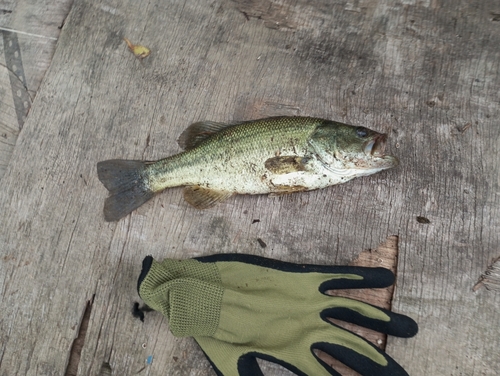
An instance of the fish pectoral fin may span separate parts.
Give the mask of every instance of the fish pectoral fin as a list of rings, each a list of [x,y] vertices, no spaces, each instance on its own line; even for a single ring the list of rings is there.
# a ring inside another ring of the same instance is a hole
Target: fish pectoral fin
[[[285,174],[302,171],[306,171],[307,169],[306,164],[311,159],[307,157],[285,156],[279,156],[270,158],[265,161],[265,165],[266,169],[275,174]]]
[[[202,142],[210,137],[214,134],[234,124],[219,123],[210,121],[203,121],[201,122],[197,122],[192,124],[182,132],[178,140],[179,146],[185,150],[189,150],[194,148]]]
[[[233,192],[214,190],[197,186],[186,186],[183,192],[184,198],[189,204],[198,209],[205,209],[209,208],[226,199],[232,196]]]

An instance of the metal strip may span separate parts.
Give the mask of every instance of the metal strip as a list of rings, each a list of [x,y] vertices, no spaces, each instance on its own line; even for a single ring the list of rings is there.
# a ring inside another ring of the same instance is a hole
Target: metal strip
[[[26,84],[26,80],[23,67],[21,53],[19,44],[17,34],[13,32],[3,30],[1,33],[3,34],[4,52],[7,69],[9,70],[9,76],[15,109],[18,120],[19,129],[22,129],[27,115],[31,106],[31,101]]]

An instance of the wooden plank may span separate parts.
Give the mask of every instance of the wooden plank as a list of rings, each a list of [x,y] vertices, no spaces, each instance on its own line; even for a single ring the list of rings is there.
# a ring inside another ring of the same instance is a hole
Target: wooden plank
[[[93,302],[78,374],[97,375],[106,362],[114,374],[213,375],[206,360],[191,339],[175,339],[169,334],[167,321],[153,314],[144,324],[132,317],[130,310],[137,297],[135,286],[143,256],[184,258],[219,252],[251,253],[296,262],[347,264],[360,250],[374,247],[391,234],[399,237],[399,263],[394,310],[415,317],[421,330],[415,339],[388,339],[387,351],[413,375],[495,375],[500,365],[498,354],[500,328],[496,325],[500,294],[483,289],[474,294],[472,288],[491,260],[497,257],[500,236],[498,142],[500,38],[496,2],[440,1],[331,1],[305,2],[255,1],[254,12],[241,2],[222,1],[198,3],[111,1],[76,2],[60,38],[52,66],[28,116],[7,172],[0,184],[0,277],[2,318],[0,324],[0,374],[62,375],[88,301]],[[183,202],[180,189],[170,189],[118,223],[105,223],[101,211],[106,192],[95,176],[95,163],[108,158],[156,159],[179,151],[175,141],[186,125],[197,120],[233,121],[285,113],[318,116],[371,127],[390,134],[391,149],[402,159],[399,168],[325,190],[276,198],[239,196],[207,211],[196,211]],[[152,48],[151,56],[139,61],[127,50],[123,37]],[[290,373],[267,363],[263,367],[267,374],[285,375]],[[258,237],[268,245],[260,247]]]
[[[15,109],[9,78],[10,72],[0,61],[0,142],[0,178],[4,174],[6,169],[15,145],[19,131],[18,120]],[[0,43],[4,43],[1,40]]]
[[[0,13],[0,107],[2,115],[0,127],[0,178],[4,175],[20,130],[23,125],[37,91],[50,64],[56,45],[57,40],[65,18],[69,11],[72,1],[68,0],[46,1],[45,0],[36,2],[24,0],[16,1],[10,0],[2,2]]]

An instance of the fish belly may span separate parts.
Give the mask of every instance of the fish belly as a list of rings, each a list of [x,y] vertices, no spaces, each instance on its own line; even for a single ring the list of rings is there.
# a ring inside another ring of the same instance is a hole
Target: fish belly
[[[205,188],[242,194],[258,194],[281,193],[288,193],[313,190],[323,188],[350,180],[356,176],[352,171],[332,171],[324,167],[322,163],[317,160],[309,162],[305,171],[298,171],[286,173],[273,173],[264,167],[264,161],[257,163],[250,163],[244,164],[242,168],[237,165],[204,166],[199,172],[196,179],[192,179],[190,182],[186,181],[183,185],[197,185]]]

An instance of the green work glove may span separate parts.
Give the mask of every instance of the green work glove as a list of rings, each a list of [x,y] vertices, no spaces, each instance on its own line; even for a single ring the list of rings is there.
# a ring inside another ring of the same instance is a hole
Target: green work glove
[[[361,337],[330,322],[327,318],[333,318],[357,324],[381,332],[401,337],[411,337],[418,332],[417,324],[410,318],[356,300],[325,295],[325,291],[333,289],[374,288],[386,287],[394,283],[394,275],[388,269],[338,266],[300,265],[249,255],[222,254],[185,260],[167,259],[160,263],[147,256],[144,260],[141,274],[138,281],[138,293],[147,305],[168,317],[171,332],[178,337],[193,336],[208,358],[218,375],[229,376],[250,376],[263,375],[256,361],[259,358],[278,363],[298,375],[340,375],[316,356],[312,349],[322,350],[363,375],[407,375],[403,368],[383,352]]]

